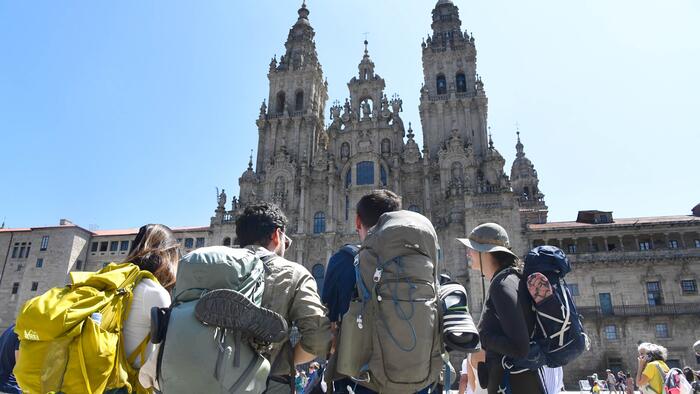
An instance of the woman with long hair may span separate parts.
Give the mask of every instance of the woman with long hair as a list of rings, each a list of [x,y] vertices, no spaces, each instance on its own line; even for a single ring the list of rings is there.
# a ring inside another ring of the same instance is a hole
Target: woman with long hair
[[[528,290],[526,280],[521,280],[523,265],[519,258],[511,250],[507,232],[497,223],[485,223],[475,228],[466,239],[457,239],[468,247],[468,256],[471,262],[471,268],[481,272],[482,277],[490,281],[488,293],[485,297],[481,318],[478,328],[482,346],[486,352],[485,364],[479,363],[479,379],[482,385],[486,385],[489,394],[505,393],[520,394],[539,394],[544,392],[539,371],[528,370],[514,371],[507,369],[506,357],[513,359],[522,359],[528,355],[530,338],[535,326],[535,317],[532,311],[532,301],[527,296]]]
[[[159,224],[148,224],[141,227],[124,262],[133,263],[141,269],[151,272],[157,280],[144,279],[135,286],[130,307],[123,331],[124,346],[125,354],[130,355],[145,341],[150,332],[150,313],[152,307],[168,307],[171,302],[170,290],[174,287],[178,262],[180,257],[179,245],[169,227]],[[144,362],[156,346],[148,342],[144,352]],[[142,366],[141,357],[136,357],[133,367],[138,369]]]

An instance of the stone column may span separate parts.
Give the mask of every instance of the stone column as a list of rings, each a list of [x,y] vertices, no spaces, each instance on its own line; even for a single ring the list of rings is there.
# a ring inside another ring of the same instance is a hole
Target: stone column
[[[328,179],[328,212],[326,218],[326,225],[327,223],[326,232],[334,232],[334,224],[333,203],[334,198],[333,191],[334,187],[333,186],[333,182],[331,174],[329,170]]]
[[[595,252],[593,246],[593,239],[594,238],[590,237],[588,239],[588,252],[591,253]]]
[[[306,234],[306,213],[305,204],[306,196],[307,180],[305,175],[306,171],[306,167],[302,167],[302,176],[300,182],[299,212],[297,233],[302,234]]]
[[[424,215],[430,220],[432,220],[431,215],[430,189],[429,168],[429,154],[427,150],[423,150],[423,162],[424,194]]]

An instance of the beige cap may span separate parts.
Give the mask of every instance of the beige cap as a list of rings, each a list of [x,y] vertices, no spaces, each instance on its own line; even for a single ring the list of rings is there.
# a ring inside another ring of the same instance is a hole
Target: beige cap
[[[473,249],[479,252],[505,252],[517,257],[519,257],[510,250],[509,238],[505,229],[501,226],[495,223],[486,223],[478,226],[473,229],[467,238],[457,238],[457,240],[465,245],[469,248]]]

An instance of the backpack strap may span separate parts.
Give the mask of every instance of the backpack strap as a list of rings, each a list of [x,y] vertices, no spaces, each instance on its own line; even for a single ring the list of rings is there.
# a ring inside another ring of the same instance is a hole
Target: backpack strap
[[[151,338],[150,332],[127,358],[128,365],[133,365],[136,360],[139,355],[140,357],[142,367],[145,360],[145,353]]]

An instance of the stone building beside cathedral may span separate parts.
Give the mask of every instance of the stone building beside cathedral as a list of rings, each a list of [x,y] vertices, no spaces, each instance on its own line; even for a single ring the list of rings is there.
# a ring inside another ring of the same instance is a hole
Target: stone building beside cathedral
[[[569,255],[575,270],[568,276],[594,349],[565,369],[567,384],[606,367],[635,371],[637,344],[641,339],[667,345],[673,363],[698,367],[689,346],[700,337],[700,296],[696,285],[700,271],[700,205],[689,215],[615,220],[611,212],[581,211],[576,221],[549,223],[538,176],[518,136],[514,161],[508,176],[505,171],[505,161],[488,132],[488,102],[483,82],[477,73],[475,38],[463,31],[457,6],[451,0],[439,0],[432,10],[432,33],[420,46],[424,78],[419,107],[423,146],[417,145],[410,121],[402,119],[402,100],[395,92],[385,92],[385,82],[371,58],[367,43],[358,63],[357,74],[348,80],[348,98],[337,100],[329,107],[331,125],[326,126],[328,88],[316,50],[309,9],[303,4],[285,42],[285,55],[271,60],[268,71],[269,95],[262,103],[256,124],[258,135],[257,154],[239,180],[240,192],[227,209],[227,196],[222,191],[209,226],[174,229],[186,252],[202,246],[235,244],[235,220],[246,205],[262,199],[278,203],[290,218],[288,233],[294,241],[287,257],[306,266],[322,287],[325,265],[332,253],[345,243],[358,242],[354,226],[354,207],[361,196],[374,189],[387,188],[402,195],[404,207],[429,217],[436,228],[441,246],[440,269],[465,284],[471,293],[471,309],[477,319],[482,305],[481,276],[468,268],[465,248],[454,241],[482,222],[498,222],[508,230],[514,250],[522,256],[532,247],[544,244],[560,246]],[[69,271],[98,269],[110,261],[122,261],[137,231],[133,230],[90,231],[64,220],[59,226],[21,229],[0,229],[0,256],[4,256],[0,285],[0,328],[9,326],[23,302],[53,286],[64,284]]]

